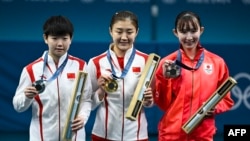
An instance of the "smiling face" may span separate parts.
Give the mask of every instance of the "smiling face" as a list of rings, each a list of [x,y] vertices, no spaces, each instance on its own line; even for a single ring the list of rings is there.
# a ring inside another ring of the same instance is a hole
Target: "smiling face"
[[[181,15],[177,17],[176,22],[176,27],[173,31],[175,35],[179,40],[179,41],[184,49],[192,49],[196,47],[199,42],[201,34],[203,33],[204,29],[204,27],[201,27],[201,25],[199,19],[200,18],[195,15],[191,15],[193,14],[188,13]]]
[[[113,50],[116,54],[116,55],[121,57],[124,56],[124,55],[128,49],[132,48],[138,33],[138,20],[136,15],[129,11],[120,11],[122,12],[115,13],[112,18],[110,24],[109,31],[113,41]]]
[[[193,24],[189,22],[189,23],[186,24],[183,28],[182,30],[178,29],[174,32],[176,36],[179,40],[179,41],[183,47],[184,48],[188,49],[195,48],[199,42],[201,34],[202,34],[203,30],[204,29],[200,27],[196,28],[192,25]]]
[[[136,28],[132,23],[132,22],[128,17],[127,19],[118,21],[117,22],[113,24],[112,29],[110,29],[110,34],[113,40],[114,46],[117,49],[123,52],[125,52],[132,47],[138,32],[137,32]]]

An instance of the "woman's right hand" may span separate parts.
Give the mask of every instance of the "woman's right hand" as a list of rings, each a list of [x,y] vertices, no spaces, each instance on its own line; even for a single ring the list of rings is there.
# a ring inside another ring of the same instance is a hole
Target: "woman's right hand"
[[[97,92],[99,96],[99,97],[100,102],[103,98],[105,93],[105,87],[104,89],[106,81],[111,80],[112,80],[112,79],[111,75],[101,75],[98,79],[97,84],[99,87],[97,91]]]
[[[25,96],[29,98],[29,99],[33,99],[38,93],[38,92],[35,87],[31,86],[28,86],[24,91]]]
[[[172,64],[175,62],[171,60],[165,60],[165,61],[162,66],[163,76],[167,78],[168,78],[167,72],[167,68]]]

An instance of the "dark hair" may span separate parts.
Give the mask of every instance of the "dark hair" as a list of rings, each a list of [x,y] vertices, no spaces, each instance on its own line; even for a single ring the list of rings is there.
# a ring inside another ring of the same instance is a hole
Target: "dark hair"
[[[176,18],[175,23],[175,30],[183,31],[185,26],[189,27],[187,28],[190,29],[189,24],[190,22],[194,28],[194,30],[196,30],[197,31],[199,27],[201,27],[202,26],[201,21],[199,16],[193,12],[189,11],[184,11],[180,13],[179,13]],[[198,21],[198,26],[197,24]]]
[[[138,19],[136,15],[132,12],[128,11],[118,11],[120,12],[116,12],[112,17],[110,24],[110,28],[112,31],[112,27],[115,23],[115,22],[119,21],[123,21],[127,19],[128,18],[131,20],[133,25],[135,26],[137,32],[139,27],[138,23]]]
[[[72,38],[74,30],[74,29],[73,25],[69,19],[63,16],[59,15],[60,16],[52,16],[48,19],[47,20],[44,24],[43,27],[43,32],[46,36],[50,35],[57,36],[63,36],[67,34],[69,34],[71,38]]]

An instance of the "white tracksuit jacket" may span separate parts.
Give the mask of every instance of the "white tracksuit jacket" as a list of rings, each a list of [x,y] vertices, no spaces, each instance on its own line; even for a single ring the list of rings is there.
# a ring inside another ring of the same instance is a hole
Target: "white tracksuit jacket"
[[[135,57],[130,68],[127,74],[124,79],[117,80],[118,86],[117,91],[110,93],[106,93],[104,99],[101,101],[99,101],[98,94],[95,93],[98,88],[97,79],[103,74],[111,74],[111,67],[109,62],[107,58],[107,51],[103,53],[98,56],[91,58],[88,63],[88,70],[92,85],[93,92],[92,101],[92,110],[98,108],[96,112],[96,117],[92,132],[94,135],[111,140],[120,141],[126,141],[142,139],[148,139],[147,121],[143,107],[136,121],[131,121],[125,117],[127,111],[134,92],[146,62],[148,55],[136,50]],[[115,71],[117,77],[121,76],[122,71],[121,70],[116,56],[114,52],[110,49],[109,49]],[[126,65],[132,52],[132,48],[126,52],[124,59],[124,69]]]
[[[32,99],[27,98],[24,93],[24,91],[27,86],[31,86],[34,81],[41,79],[41,75],[45,79],[49,79],[57,69],[52,57],[48,56],[47,64],[43,75],[43,69],[45,52],[42,57],[31,63],[24,68],[23,68],[20,79],[13,101],[14,109],[18,112],[22,112],[26,110],[30,107],[32,107],[32,117],[30,125],[30,141],[62,141],[62,132],[66,123],[67,115],[73,92],[73,90],[78,71],[81,70],[86,71],[87,67],[86,62],[78,58],[68,55],[68,61],[60,75],[50,83],[48,84],[43,92]],[[85,88],[82,97],[78,115],[84,115],[85,125],[90,115],[91,109],[91,86],[89,77],[87,77]],[[72,137],[74,141],[85,141],[85,128],[82,128]],[[60,58],[59,62],[58,67],[63,63],[67,56],[67,53]]]

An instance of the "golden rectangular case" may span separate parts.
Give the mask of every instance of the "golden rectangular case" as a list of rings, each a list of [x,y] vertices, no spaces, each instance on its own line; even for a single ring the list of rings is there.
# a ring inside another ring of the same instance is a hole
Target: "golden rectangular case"
[[[138,115],[140,112],[143,102],[143,94],[147,87],[150,86],[153,76],[158,65],[160,60],[160,56],[156,54],[152,53],[150,53],[148,58],[142,73],[141,78],[140,78],[138,83],[131,101],[127,112],[125,117],[131,120],[136,120]]]
[[[63,140],[64,141],[71,141],[72,139],[71,121],[73,121],[75,119],[78,112],[78,108],[80,104],[81,97],[82,97],[86,80],[87,76],[87,73],[83,72],[84,71],[79,71],[77,75],[77,77],[75,81],[75,85],[73,91],[72,98],[71,96],[71,101],[69,106],[67,118],[65,127],[64,128],[62,136]]]
[[[214,94],[210,96],[210,97],[196,112],[182,127],[182,128],[187,134],[191,133],[191,132],[202,120],[205,116],[207,112],[216,106],[230,90],[237,84],[236,80],[235,80],[231,77],[229,77],[214,93]]]

